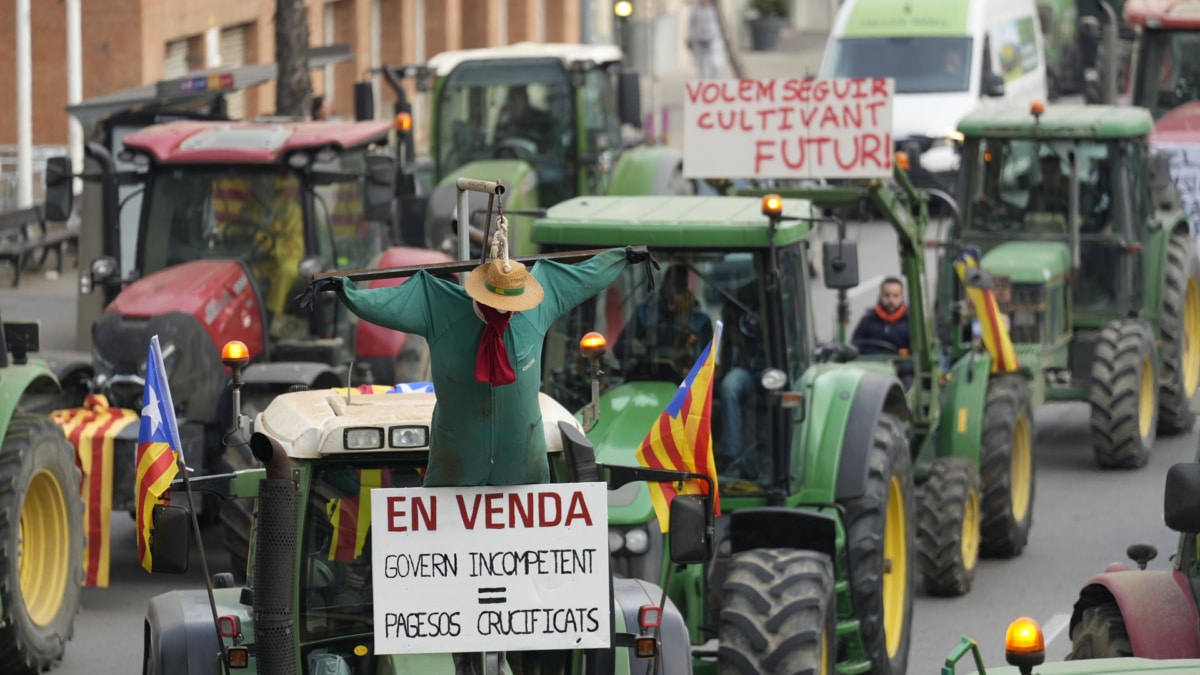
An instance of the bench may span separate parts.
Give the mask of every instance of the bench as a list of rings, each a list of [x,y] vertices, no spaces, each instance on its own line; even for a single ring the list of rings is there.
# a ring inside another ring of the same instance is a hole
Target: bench
[[[54,227],[45,219],[41,208],[36,206],[0,214],[0,259],[9,261],[13,268],[12,288],[18,286],[21,272],[37,253],[37,266],[43,266],[50,252],[54,251],[56,258],[56,270],[60,275],[63,270],[64,248],[70,247],[77,252],[78,229],[64,223],[59,227]]]

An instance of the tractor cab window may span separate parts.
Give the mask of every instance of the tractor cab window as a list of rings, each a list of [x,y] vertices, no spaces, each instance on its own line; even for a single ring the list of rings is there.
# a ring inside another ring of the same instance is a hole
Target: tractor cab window
[[[615,160],[615,153],[621,149],[621,130],[617,105],[617,96],[613,74],[608,70],[594,69],[587,72],[586,85],[582,91],[583,102],[582,107],[584,125],[586,136],[583,140],[583,154],[580,158],[581,169],[587,171],[587,178],[590,184],[589,194],[602,194],[605,182]]]
[[[294,298],[304,288],[298,267],[305,255],[306,241],[301,182],[298,175],[287,170],[254,167],[220,170],[181,167],[160,172],[154,177],[150,186],[142,239],[141,270],[144,275],[197,259],[214,258],[240,258],[246,261],[260,289],[269,317],[272,337],[291,337],[306,332],[307,325]]]
[[[317,239],[320,250],[315,252],[322,257],[327,269],[362,269],[370,266],[377,255],[383,250],[385,241],[384,224],[367,220],[363,212],[366,160],[364,151],[360,150],[340,154],[330,161],[313,163],[314,175],[325,177],[314,188],[314,214],[318,229]]]
[[[769,482],[767,398],[759,383],[769,361],[762,308],[766,268],[764,258],[752,252],[691,252],[676,254],[657,252],[662,269],[655,274],[655,290],[648,291],[645,266],[634,266],[614,284],[560,319],[547,335],[543,360],[543,390],[571,409],[579,409],[590,401],[590,368],[577,347],[578,338],[592,330],[604,335],[609,348],[602,360],[602,389],[616,401],[622,391],[636,398],[648,415],[645,432],[667,404],[713,337],[717,321],[723,322],[723,335],[718,354],[712,406],[713,451],[720,474],[731,479],[720,486],[723,491],[758,490]]]
[[[895,79],[895,94],[965,92],[969,90],[972,65],[972,37],[859,37],[838,39],[832,46],[832,53],[826,61],[826,72],[821,73],[823,78],[857,78],[886,77]]]
[[[302,639],[311,640],[354,634],[370,634],[373,626],[373,595],[371,583],[370,491],[374,488],[417,487],[421,485],[423,464],[384,466],[366,466],[329,463],[316,466],[313,471],[300,541],[302,548],[299,595]]]
[[[1139,75],[1136,79],[1138,88],[1134,93],[1134,105],[1148,108],[1156,121],[1170,110],[1191,101],[1200,100],[1200,33],[1192,31],[1166,31],[1146,30],[1143,36],[1142,47],[1137,63]]]
[[[567,73],[557,59],[526,60],[516,62],[503,60],[474,61],[461,64],[447,77],[441,89],[437,125],[437,159],[439,174],[445,176],[471,162],[511,159],[525,161],[533,170],[542,204],[554,204],[573,195],[569,166],[573,160],[574,138],[572,91]]]

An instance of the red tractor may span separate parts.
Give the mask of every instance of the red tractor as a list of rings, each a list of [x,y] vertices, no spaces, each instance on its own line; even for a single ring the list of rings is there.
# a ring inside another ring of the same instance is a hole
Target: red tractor
[[[253,461],[247,448],[226,447],[229,372],[222,366],[219,346],[235,337],[247,344],[252,362],[244,371],[243,405],[262,409],[277,394],[299,387],[324,388],[366,383],[391,384],[428,378],[427,347],[421,339],[359,321],[332,298],[319,298],[315,312],[300,308],[296,298],[313,274],[331,269],[420,265],[450,260],[445,255],[421,249],[391,247],[396,170],[394,125],[387,122],[333,122],[181,120],[147,126],[122,137],[123,148],[115,158],[100,144],[89,144],[85,181],[99,181],[102,207],[101,221],[104,245],[80,276],[81,292],[103,294],[106,307],[92,326],[92,358],[89,363],[56,364],[56,372],[67,381],[87,382],[90,394],[103,394],[109,407],[141,410],[149,337],[158,335],[172,388],[187,465],[205,474],[249,467]],[[112,510],[133,510],[137,424],[128,424],[112,434]],[[220,508],[235,573],[244,573],[250,518],[248,504],[229,502]],[[47,211],[69,214],[72,200],[69,158],[53,158],[48,169]],[[204,517],[213,523],[217,501]],[[77,421],[80,415],[59,415]]]

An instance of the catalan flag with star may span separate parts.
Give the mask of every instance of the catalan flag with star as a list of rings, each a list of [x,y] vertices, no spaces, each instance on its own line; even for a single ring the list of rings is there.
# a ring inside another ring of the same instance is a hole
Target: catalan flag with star
[[[980,254],[976,247],[971,246],[964,249],[954,260],[953,266],[976,313],[985,347],[993,358],[991,372],[1015,372],[1019,367],[1019,362],[997,300],[993,291],[970,286],[966,281],[967,270],[980,267]]]
[[[153,507],[164,502],[162,496],[178,473],[177,454],[182,448],[158,339],[156,334],[151,340],[146,372],[146,379],[137,455],[135,492],[137,501],[136,512],[138,556],[142,565],[148,572],[152,570],[152,561],[149,547]]]
[[[711,426],[711,412],[715,373],[715,360],[722,332],[722,323],[717,321],[713,338],[698,358],[676,393],[643,441],[636,457],[642,466],[704,474],[712,478],[714,489],[718,484],[712,447]],[[651,499],[662,532],[669,532],[669,504],[677,494],[705,494],[708,489],[707,484],[699,479],[692,479],[679,484],[651,482],[649,486]],[[713,494],[714,514],[720,515],[719,496]]]

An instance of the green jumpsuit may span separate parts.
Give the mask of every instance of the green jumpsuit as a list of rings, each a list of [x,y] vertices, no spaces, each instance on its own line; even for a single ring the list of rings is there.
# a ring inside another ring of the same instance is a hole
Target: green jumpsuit
[[[430,456],[424,483],[425,487],[532,484],[549,482],[547,451],[540,409],[541,357],[545,335],[558,317],[612,284],[628,265],[624,249],[612,249],[573,266],[545,259],[534,263],[531,273],[544,288],[544,300],[534,309],[514,314],[503,336],[509,361],[516,374],[516,383],[497,387],[475,380],[475,357],[485,328],[464,288],[421,271],[398,286],[378,289],[357,289],[350,280],[342,277],[338,293],[344,304],[362,319],[387,328],[426,337],[430,350],[432,378],[437,396],[430,435]]]

